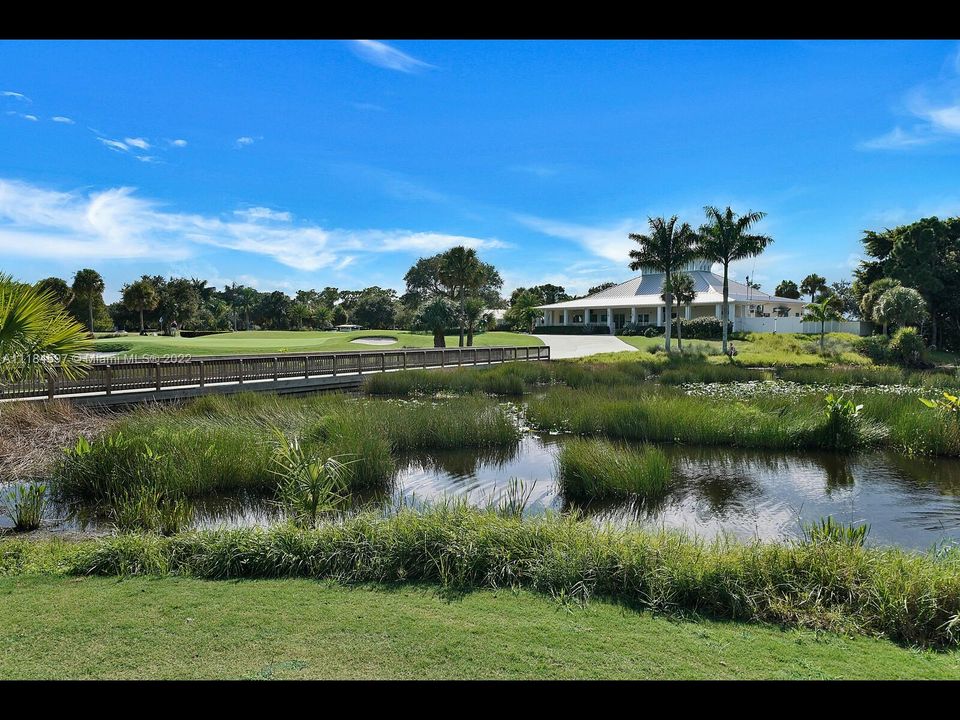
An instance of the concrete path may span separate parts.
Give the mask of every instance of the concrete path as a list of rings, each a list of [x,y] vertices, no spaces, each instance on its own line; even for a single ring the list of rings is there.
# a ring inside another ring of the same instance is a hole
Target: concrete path
[[[629,351],[637,351],[637,349],[614,336],[606,335],[536,335],[537,338],[550,347],[551,359],[574,358],[603,353]]]

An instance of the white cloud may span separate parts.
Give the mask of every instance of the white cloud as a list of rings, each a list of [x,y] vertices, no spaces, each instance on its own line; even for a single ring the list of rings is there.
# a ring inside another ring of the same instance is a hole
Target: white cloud
[[[189,143],[184,139],[176,139],[169,141],[169,144],[174,147],[181,148],[186,147]]]
[[[4,91],[0,91],[0,96],[12,98],[23,102],[32,103],[31,99],[26,96],[22,93],[17,92],[13,91],[6,90]]]
[[[138,138],[132,138],[128,137],[124,139],[125,144],[132,147],[135,147],[141,150],[146,150],[150,149],[151,145],[146,139],[137,137]]]
[[[252,145],[256,140],[256,138],[249,136],[241,136],[235,140],[235,145],[238,149],[247,146]]]
[[[111,150],[119,152],[129,152],[129,147],[123,142],[102,137],[96,138],[106,147]]]
[[[293,220],[291,213],[282,211],[276,211],[269,208],[259,206],[241,210],[235,210],[234,214],[252,222],[260,220],[289,222]]]
[[[878,149],[882,150],[893,149],[902,149],[925,145],[935,142],[938,138],[921,128],[909,131],[905,131],[898,126],[888,133],[859,144],[861,149]]]
[[[350,43],[354,53],[364,61],[376,66],[405,73],[412,73],[426,69],[433,68],[434,66],[413,57],[396,49],[385,43],[373,40],[355,40]]]
[[[52,116],[51,119],[54,123],[68,124],[72,125],[76,123],[74,120],[68,117],[64,116]]]
[[[157,163],[162,161],[156,156],[145,155],[137,155],[136,158],[138,160],[145,163]]]
[[[93,192],[57,192],[19,181],[0,179],[0,256],[10,255],[41,259],[106,259],[147,258],[153,260],[186,260],[211,247],[244,252],[267,257],[292,268],[309,272],[324,268],[341,269],[362,254],[399,253],[414,255],[426,252],[433,253],[461,244],[480,249],[502,248],[508,245],[498,240],[398,229],[327,229],[314,225],[294,223],[291,214],[258,207],[229,214],[228,219],[219,216],[171,212],[156,202],[136,196],[133,188],[123,187]]]
[[[520,215],[515,218],[522,224],[543,234],[576,242],[595,255],[620,263],[628,263],[629,250],[635,247],[635,243],[628,238],[629,233],[636,232],[638,227],[644,229],[648,226],[646,221],[627,219],[618,222],[613,226],[595,227],[546,219],[527,215]]]
[[[946,62],[939,78],[913,88],[906,95],[903,103],[905,112],[916,120],[912,127],[905,130],[898,126],[888,133],[860,143],[859,148],[869,150],[904,150],[957,138],[960,134],[960,51]]]
[[[33,122],[37,122],[39,119],[36,115],[28,114],[24,114],[20,116],[25,119]]]
[[[31,114],[26,114],[11,110],[9,110],[4,113],[9,116],[13,116],[33,122],[36,122],[40,119],[36,116]]]

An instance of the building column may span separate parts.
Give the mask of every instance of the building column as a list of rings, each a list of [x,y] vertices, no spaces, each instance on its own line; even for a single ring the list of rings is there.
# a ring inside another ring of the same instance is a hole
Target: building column
[[[657,321],[656,323],[658,327],[664,327],[664,320],[663,322],[664,315],[664,306],[657,306]]]
[[[589,324],[590,320],[590,316],[591,312],[589,308],[588,308],[584,310],[583,321],[584,325]]]
[[[684,314],[684,318],[689,321],[692,317],[692,306],[690,305],[686,305],[685,307]]]
[[[615,335],[615,325],[613,313],[613,308],[607,308],[607,322],[609,330],[611,335]]]
[[[723,304],[719,303],[715,305],[715,317],[719,319],[723,318],[722,317],[722,305]]]
[[[564,325],[568,325],[569,323],[569,312],[568,308],[563,310],[562,324]]]
[[[635,325],[636,325],[638,318],[638,312],[636,307],[632,307],[631,310],[631,323]]]

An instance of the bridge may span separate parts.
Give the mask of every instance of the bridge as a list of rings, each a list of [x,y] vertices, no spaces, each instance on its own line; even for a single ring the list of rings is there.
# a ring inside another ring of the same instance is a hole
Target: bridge
[[[91,362],[87,371],[77,378],[69,379],[53,374],[0,386],[0,401],[67,398],[80,403],[102,405],[127,404],[148,400],[180,399],[210,394],[227,394],[249,391],[263,391],[281,393],[301,393],[319,390],[348,389],[359,387],[365,375],[411,369],[439,369],[472,366],[485,366],[517,361],[550,361],[550,346],[498,346],[494,347],[433,348],[375,351],[265,354],[145,359],[141,357],[98,359]]]

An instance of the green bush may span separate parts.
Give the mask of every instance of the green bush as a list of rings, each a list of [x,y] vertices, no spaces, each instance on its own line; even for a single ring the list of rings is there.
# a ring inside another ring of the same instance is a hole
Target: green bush
[[[923,367],[927,365],[926,358],[926,348],[924,340],[916,328],[908,327],[902,327],[895,332],[889,344],[890,357],[896,362],[906,367]]]
[[[855,351],[860,353],[871,359],[874,363],[886,363],[891,361],[891,355],[889,345],[889,338],[882,334],[860,337],[854,344]]]
[[[684,339],[702,339],[706,340],[713,339],[722,339],[722,323],[721,319],[714,317],[701,317],[682,321],[682,334]],[[732,330],[732,323],[728,323],[728,335]]]

